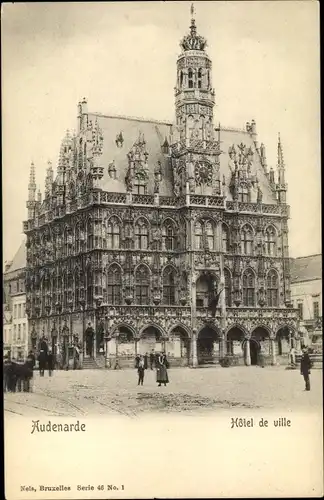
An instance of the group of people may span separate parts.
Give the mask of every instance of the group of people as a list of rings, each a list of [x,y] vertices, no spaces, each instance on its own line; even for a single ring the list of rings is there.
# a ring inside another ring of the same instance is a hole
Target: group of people
[[[144,355],[137,355],[135,359],[135,367],[138,373],[138,385],[143,385],[144,380],[145,370],[148,369],[148,359],[150,364],[150,369],[153,370],[153,365],[156,369],[156,381],[160,388],[163,383],[165,387],[167,383],[169,383],[168,373],[169,363],[166,356],[165,352],[159,353],[155,353],[153,350],[148,357],[147,353]]]
[[[3,388],[4,392],[31,392],[31,383],[33,376],[33,372],[35,364],[35,356],[31,351],[25,361],[19,360],[12,358],[8,355],[4,357],[3,370]]]

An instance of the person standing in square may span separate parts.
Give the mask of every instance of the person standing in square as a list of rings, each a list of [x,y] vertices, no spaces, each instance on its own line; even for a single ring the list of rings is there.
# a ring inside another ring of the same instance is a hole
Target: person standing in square
[[[303,375],[305,383],[305,389],[306,391],[310,391],[310,376],[311,362],[308,351],[307,346],[304,346],[302,349],[303,354],[302,354],[300,366],[301,374]]]
[[[138,385],[143,385],[144,379],[145,369],[145,365],[143,356],[140,356],[139,362],[138,365],[138,370],[137,368],[138,374]]]

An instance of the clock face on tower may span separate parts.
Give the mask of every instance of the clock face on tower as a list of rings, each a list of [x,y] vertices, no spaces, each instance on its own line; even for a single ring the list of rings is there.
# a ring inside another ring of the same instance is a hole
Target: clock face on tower
[[[195,164],[195,176],[196,184],[199,185],[204,185],[211,186],[212,184],[212,166],[209,162],[205,161],[200,161]]]

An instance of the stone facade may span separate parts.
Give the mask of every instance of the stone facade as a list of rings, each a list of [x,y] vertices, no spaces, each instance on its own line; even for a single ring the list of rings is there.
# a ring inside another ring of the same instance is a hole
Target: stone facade
[[[289,208],[286,203],[285,169],[280,138],[278,142],[278,166],[276,179],[273,168],[268,169],[264,144],[258,144],[255,122],[247,123],[244,130],[214,126],[215,91],[212,87],[212,64],[205,50],[206,40],[197,33],[196,23],[192,18],[189,34],[181,42],[182,51],[177,61],[175,97],[176,124],[90,113],[85,98],[78,104],[78,129],[76,134],[67,133],[62,142],[56,177],[49,162],[45,183],[45,195],[36,194],[35,168],[32,164],[29,187],[28,218],[23,224],[27,238],[27,270],[26,274],[27,310],[31,326],[30,342],[34,345],[42,333],[52,339],[53,349],[79,342],[84,358],[94,357],[99,361],[105,352],[106,366],[114,366],[117,358],[120,366],[132,364],[136,353],[166,350],[172,364],[196,366],[206,362],[219,362],[227,355],[238,363],[255,364],[261,351],[270,364],[277,363],[277,355],[285,354],[298,330],[296,310],[291,307],[288,241]]]
[[[295,259],[291,259],[291,299],[294,307],[298,309],[300,322],[299,332],[303,335],[303,342],[320,351],[322,350],[322,339],[323,335],[322,316],[322,255],[309,255],[311,256],[300,257]]]
[[[26,359],[28,352],[28,320],[25,308],[26,304],[25,278],[26,266],[26,253],[25,242],[23,242],[14,257],[12,262],[5,264],[4,284],[3,325],[4,332],[3,341],[4,354],[10,354],[12,358],[21,359]]]

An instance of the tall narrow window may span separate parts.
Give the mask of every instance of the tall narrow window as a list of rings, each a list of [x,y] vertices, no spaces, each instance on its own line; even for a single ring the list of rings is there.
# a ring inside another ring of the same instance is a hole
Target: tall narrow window
[[[229,252],[229,233],[228,226],[225,224],[223,224],[222,227],[222,251],[225,253]]]
[[[164,225],[162,229],[163,249],[168,250],[174,250],[175,246],[175,238],[173,224],[170,222]]]
[[[182,87],[183,83],[183,72],[181,69],[180,74],[180,87]]]
[[[63,276],[63,307],[65,310],[68,306],[68,279],[66,273]]]
[[[199,69],[198,72],[198,88],[201,88],[202,86],[202,69]]]
[[[90,266],[88,266],[87,271],[87,304],[90,306],[92,306],[93,302],[93,278]]]
[[[189,68],[188,73],[188,86],[189,88],[193,88],[193,72],[191,68]]]
[[[270,270],[267,275],[267,303],[268,307],[278,307],[278,275],[276,271],[274,270]]]
[[[121,290],[122,286],[121,273],[119,266],[115,265],[111,265],[108,270],[108,304],[119,305],[121,304],[121,297],[122,295]]]
[[[269,256],[275,256],[276,254],[276,234],[275,229],[271,226],[267,228],[265,235],[265,246],[266,254]]]
[[[252,229],[248,226],[244,226],[241,233],[241,253],[245,255],[252,255],[253,251],[253,234]]]
[[[189,115],[187,120],[188,134],[188,138],[190,139],[192,138],[195,125],[194,117],[191,115]]]
[[[201,116],[199,120],[199,139],[204,139],[204,123],[205,119],[204,116]]]
[[[302,321],[303,317],[303,303],[301,302],[300,301],[297,305],[298,312],[299,316],[299,320],[300,318]]]
[[[224,288],[225,296],[225,302],[227,307],[231,307],[232,301],[232,294],[231,296],[232,290],[231,275],[228,269],[225,268],[224,270],[224,274],[225,290]]]
[[[246,270],[243,276],[243,305],[247,307],[254,307],[255,305],[255,278],[254,273],[250,270]]]
[[[148,231],[147,222],[143,219],[139,219],[135,225],[135,248],[138,249],[146,250],[148,247]]]
[[[79,269],[77,269],[75,270],[74,279],[74,298],[75,308],[77,309],[79,308],[80,292],[80,274]]]
[[[93,226],[92,221],[93,220],[89,219],[87,225],[87,249],[88,251],[93,249]]]
[[[108,249],[118,249],[120,246],[120,227],[119,222],[117,218],[111,218],[108,223],[107,228],[107,245]]]
[[[203,247],[203,230],[202,225],[200,222],[196,222],[195,227],[195,248],[198,249],[202,249]]]
[[[209,250],[213,250],[214,248],[214,234],[213,227],[212,223],[208,221],[209,222],[206,222],[205,230],[206,232],[207,245]]]
[[[319,317],[319,303],[318,301],[314,301],[313,304],[313,315],[314,319],[318,319]]]
[[[239,192],[238,195],[238,200],[239,202],[248,203],[249,201],[249,193],[248,188],[244,186],[240,186]]]
[[[174,305],[175,303],[175,272],[173,268],[169,267],[166,267],[163,273],[163,303],[166,305]]]
[[[135,285],[136,303],[140,305],[149,305],[149,292],[150,276],[148,268],[145,266],[139,266],[136,271],[135,278]]]
[[[146,194],[146,182],[144,179],[136,177],[134,183],[134,190],[136,194]]]

